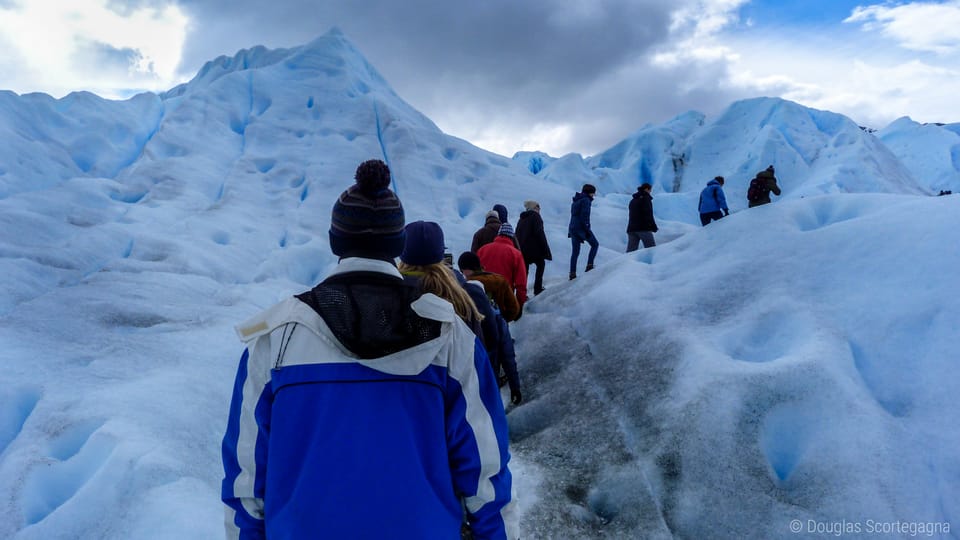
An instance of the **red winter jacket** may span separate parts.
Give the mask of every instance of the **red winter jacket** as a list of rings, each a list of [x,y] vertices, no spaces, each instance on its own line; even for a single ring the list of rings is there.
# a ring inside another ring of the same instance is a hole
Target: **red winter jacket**
[[[527,279],[526,266],[521,252],[515,247],[513,238],[501,235],[496,237],[492,243],[483,246],[476,252],[484,270],[499,274],[508,280],[515,290],[517,299],[522,308],[527,299]]]

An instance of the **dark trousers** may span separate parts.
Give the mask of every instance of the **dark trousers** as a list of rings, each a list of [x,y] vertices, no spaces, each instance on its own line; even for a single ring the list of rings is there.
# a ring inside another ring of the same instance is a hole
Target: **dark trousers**
[[[723,212],[718,210],[718,211],[706,213],[700,213],[700,219],[703,227],[712,221],[722,219],[724,216]]]
[[[535,296],[536,295],[543,291],[543,278],[545,267],[545,260],[541,259],[542,260],[533,261],[526,264],[526,270],[528,277],[530,274],[530,265],[536,265],[534,285],[533,291]]]
[[[631,252],[637,250],[641,242],[643,243],[643,247],[648,248],[656,246],[653,232],[649,231],[635,231],[633,232],[628,232],[628,240],[626,252]]]
[[[570,274],[576,274],[576,268],[581,248],[581,244],[584,240],[591,246],[588,254],[587,265],[591,267],[594,263],[599,247],[599,243],[592,231],[588,231],[585,239],[582,240],[572,236],[572,251],[570,265]]]

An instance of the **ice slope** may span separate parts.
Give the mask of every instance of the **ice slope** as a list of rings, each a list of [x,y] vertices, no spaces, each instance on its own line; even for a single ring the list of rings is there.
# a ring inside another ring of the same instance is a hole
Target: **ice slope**
[[[906,117],[895,121],[875,134],[899,159],[911,172],[918,181],[935,193],[942,191],[960,192],[960,124],[920,124]]]
[[[43,95],[8,96],[13,144],[0,154],[0,169],[7,170],[8,194],[44,188],[52,207],[37,210],[10,197],[2,220],[14,231],[31,224],[43,232],[43,219],[61,219],[48,211],[57,204],[61,215],[78,223],[70,240],[38,240],[28,235],[11,238],[3,266],[10,267],[12,258],[26,257],[29,270],[8,269],[20,278],[0,293],[0,311],[49,291],[59,283],[72,283],[111,263],[139,269],[145,265],[175,272],[202,270],[225,282],[249,282],[279,273],[298,283],[311,284],[336,261],[326,246],[330,207],[337,194],[350,185],[357,164],[373,157],[387,160],[394,173],[393,187],[403,200],[409,219],[432,219],[443,223],[452,252],[468,249],[471,237],[495,203],[507,204],[514,224],[526,198],[544,199],[544,219],[565,226],[571,190],[538,182],[522,165],[441,133],[433,123],[402,100],[339,31],[335,30],[305,46],[276,52],[257,47],[209,62],[193,80],[159,98],[146,93],[126,102],[109,102],[87,94],[75,94],[58,101]],[[149,108],[142,137],[97,138],[98,143],[77,147],[66,165],[61,165],[64,141],[81,140],[91,131],[133,133],[135,107]],[[74,112],[76,117],[36,110],[35,102]],[[567,231],[560,227],[550,235],[562,254]],[[117,229],[106,250],[96,238],[104,229]],[[150,223],[148,230],[124,231],[124,221]],[[30,128],[46,134],[41,145],[26,135]],[[171,246],[171,235],[195,242],[189,246]],[[97,212],[67,202],[72,199],[91,202]],[[84,174],[73,161],[90,164]],[[126,131],[115,125],[127,120]],[[72,241],[74,235],[91,241]]]
[[[956,229],[954,197],[836,195],[788,201],[741,213],[705,229],[693,226],[686,194],[655,193],[660,247],[624,256],[627,193],[602,192],[594,206],[594,226],[602,244],[596,271],[565,281],[569,198],[589,169],[572,157],[559,160],[576,178],[534,176],[524,163],[488,153],[446,135],[399,98],[341,33],[334,31],[304,46],[277,52],[256,48],[212,61],[194,80],[166,94],[113,103],[77,93],[69,115],[51,113],[69,99],[4,94],[3,123],[0,259],[0,366],[0,538],[205,539],[222,537],[219,445],[240,346],[231,327],[274,302],[311,286],[336,263],[326,244],[330,207],[360,161],[375,156],[389,161],[409,219],[439,220],[453,252],[462,251],[494,202],[507,204],[514,224],[524,198],[539,199],[555,259],[548,267],[546,293],[534,299],[516,331],[528,403],[510,412],[524,537],[583,537],[674,530],[701,537],[744,530],[735,503],[765,511],[773,524],[792,516],[778,500],[804,515],[827,515],[827,503],[853,496],[880,516],[947,519],[956,526],[956,430],[949,421],[934,435],[932,425],[957,411],[942,397],[957,392],[957,378],[942,359],[957,349],[957,291],[944,272],[958,263],[944,233]],[[752,272],[748,260],[763,261],[779,279],[749,299],[741,276]],[[67,142],[94,133],[99,137],[70,157]],[[833,424],[819,419],[836,408],[844,414]],[[116,139],[103,135],[114,128],[130,134]],[[770,317],[782,317],[790,326],[773,327]],[[753,536],[783,536],[771,527]],[[897,490],[889,479],[912,477]],[[910,444],[913,458],[895,461]]]
[[[529,536],[539,538],[670,538],[791,538],[790,520],[826,524],[860,522],[862,537],[869,538],[867,522],[939,524],[938,538],[953,538],[960,522],[960,435],[956,352],[960,337],[960,285],[943,270],[960,265],[960,254],[951,239],[960,223],[956,197],[832,194],[784,202],[737,214],[664,245],[620,257],[571,284],[552,288],[532,301],[514,333],[529,401],[509,414],[514,452],[545,470],[541,497],[525,518]]]
[[[112,177],[125,167],[138,159],[144,146],[157,130],[163,114],[164,103],[154,94],[142,94],[125,101],[109,101],[87,92],[76,92],[57,100],[45,94],[28,94],[21,96],[9,91],[0,91],[0,138],[4,143],[0,165],[0,198],[19,192],[43,189],[73,177],[90,176]]]

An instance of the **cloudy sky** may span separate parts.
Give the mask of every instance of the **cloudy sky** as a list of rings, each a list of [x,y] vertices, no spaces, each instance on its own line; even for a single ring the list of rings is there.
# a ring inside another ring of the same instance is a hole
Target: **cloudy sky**
[[[479,2],[427,0],[270,0],[0,0],[0,88],[22,93],[40,91],[59,97],[73,90],[88,90],[105,97],[124,98],[143,90],[164,91],[192,77],[207,60],[259,44],[272,48],[303,45],[337,25],[408,102],[434,120],[444,131],[506,156],[518,150],[543,150],[557,156],[571,151],[589,155],[603,150],[648,123],[660,123],[691,109],[715,116],[734,100],[758,96],[781,96],[811,107],[844,113],[860,124],[878,128],[903,115],[922,122],[960,122],[956,96],[960,94],[960,0],[898,2],[827,0],[490,0]]]

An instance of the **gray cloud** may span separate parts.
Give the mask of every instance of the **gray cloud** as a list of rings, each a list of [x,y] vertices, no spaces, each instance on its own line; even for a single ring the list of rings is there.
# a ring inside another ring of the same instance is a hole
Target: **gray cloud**
[[[139,50],[130,48],[117,48],[105,43],[91,40],[79,40],[72,55],[72,59],[79,68],[93,71],[109,76],[115,76],[119,78],[130,78],[130,69],[144,60],[143,54]],[[154,77],[151,64],[143,75],[149,77]]]
[[[297,46],[310,41],[337,25],[404,98],[453,134],[466,133],[445,121],[464,109],[497,125],[522,131],[537,121],[546,124],[574,123],[576,141],[566,150],[590,153],[602,150],[645,123],[667,119],[684,111],[730,98],[710,81],[701,89],[678,93],[675,88],[696,86],[687,83],[700,77],[685,70],[670,70],[651,66],[650,55],[669,45],[671,14],[693,0],[534,0],[522,2],[495,0],[451,4],[434,0],[359,0],[348,2],[329,0],[274,0],[266,10],[261,0],[179,0],[179,5],[191,19],[193,30],[188,36],[180,71],[189,77],[211,58],[260,44],[271,48]],[[163,4],[162,0],[113,1],[116,9]]]

